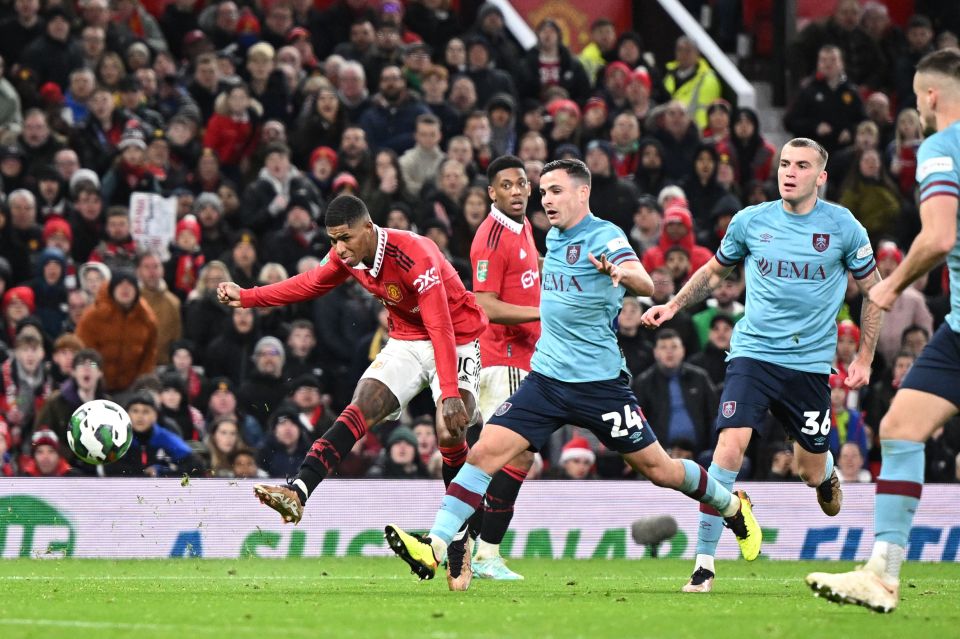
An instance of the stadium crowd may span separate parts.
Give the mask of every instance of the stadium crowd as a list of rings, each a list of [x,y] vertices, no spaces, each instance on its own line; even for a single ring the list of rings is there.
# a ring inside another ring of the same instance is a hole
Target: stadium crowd
[[[459,13],[447,0],[337,0],[319,9],[309,0],[200,1],[114,0],[16,0],[0,8],[0,295],[0,475],[176,475],[257,477],[294,475],[310,444],[347,404],[360,375],[387,341],[386,310],[351,280],[317,301],[284,308],[230,309],[215,300],[216,284],[232,280],[245,287],[276,282],[316,266],[330,248],[323,226],[324,204],[342,192],[360,196],[378,225],[416,231],[434,240],[470,287],[470,243],[489,209],[484,170],[493,158],[510,152],[522,158],[534,187],[527,209],[541,252],[548,226],[537,191],[539,171],[552,158],[584,159],[593,175],[591,210],[622,227],[655,282],[651,298],[625,298],[617,332],[643,411],[671,455],[701,459],[713,449],[715,416],[732,329],[743,313],[744,274],[736,271],[700,309],[680,313],[656,334],[639,327],[644,309],[667,300],[715,251],[732,216],[743,207],[777,198],[777,149],[764,138],[757,112],[725,101],[722,82],[688,37],[677,39],[674,60],[654,60],[639,35],[599,18],[590,27],[591,42],[576,56],[556,21],[535,24],[536,46],[524,52],[492,2]],[[935,47],[957,47],[960,11],[919,11],[901,28],[892,24],[882,3],[841,0],[833,16],[803,28],[791,49],[791,71],[803,79],[783,121],[790,134],[817,139],[831,151],[825,196],[849,208],[869,231],[882,275],[895,268],[918,230],[915,153],[924,133],[911,88],[914,64]],[[877,427],[900,381],[948,309],[947,271],[941,267],[905,293],[885,319],[870,387],[849,393],[842,382],[859,340],[860,295],[852,279],[838,324],[837,373],[832,376],[831,446],[844,481],[870,481],[880,467]],[[424,394],[400,421],[380,426],[358,443],[338,472],[343,477],[438,477],[440,463],[429,395]],[[131,451],[116,464],[95,468],[75,458],[65,443],[69,416],[82,402],[107,396],[125,405],[136,432]],[[556,432],[530,477],[630,478],[624,463],[589,434],[569,426]],[[171,245],[138,251],[130,208],[132,192],[174,198],[177,218]],[[797,480],[791,449],[771,417],[751,445],[742,478]],[[927,445],[927,482],[958,481],[960,425],[951,423]]]

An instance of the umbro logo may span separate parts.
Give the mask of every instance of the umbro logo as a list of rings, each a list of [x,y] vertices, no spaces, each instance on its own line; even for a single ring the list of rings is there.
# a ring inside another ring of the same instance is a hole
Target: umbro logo
[[[772,235],[768,233],[764,233],[760,235],[760,241],[765,243],[769,243],[774,239]]]

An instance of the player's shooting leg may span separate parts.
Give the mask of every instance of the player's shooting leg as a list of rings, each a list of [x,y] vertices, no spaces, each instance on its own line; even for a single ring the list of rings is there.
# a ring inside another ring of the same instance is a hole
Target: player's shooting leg
[[[368,428],[375,425],[400,408],[399,401],[390,389],[380,381],[365,377],[359,382],[350,405],[346,407],[337,420],[323,435],[314,442],[302,464],[297,479],[292,483],[303,503],[322,481],[333,472],[359,439],[365,435]]]

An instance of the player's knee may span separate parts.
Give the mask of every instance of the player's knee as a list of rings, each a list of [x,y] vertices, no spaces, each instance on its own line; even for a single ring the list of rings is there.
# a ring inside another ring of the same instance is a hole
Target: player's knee
[[[673,488],[675,483],[672,464],[668,463],[661,463],[657,464],[646,464],[640,471],[643,475],[655,485],[659,487]]]
[[[470,449],[465,462],[477,467],[485,466],[489,458],[489,454],[486,448],[480,443],[479,443]]]
[[[798,469],[799,478],[809,487],[818,487],[820,482],[816,479],[817,473],[802,469]],[[822,476],[822,471],[819,475]]]
[[[745,448],[741,443],[738,438],[731,436],[724,437],[722,431],[714,452],[713,461],[722,468],[733,470],[739,469],[742,464]]]
[[[911,439],[905,435],[906,425],[894,415],[889,412],[881,419],[879,431],[880,440],[905,439]]]

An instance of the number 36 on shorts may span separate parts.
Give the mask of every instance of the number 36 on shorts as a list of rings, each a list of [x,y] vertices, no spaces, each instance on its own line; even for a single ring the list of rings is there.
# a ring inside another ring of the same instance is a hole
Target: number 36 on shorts
[[[830,411],[828,408],[824,413],[823,420],[820,419],[821,411],[804,411],[803,414],[806,420],[804,425],[800,430],[801,433],[808,435],[821,435],[825,436],[829,434],[831,427]]]

